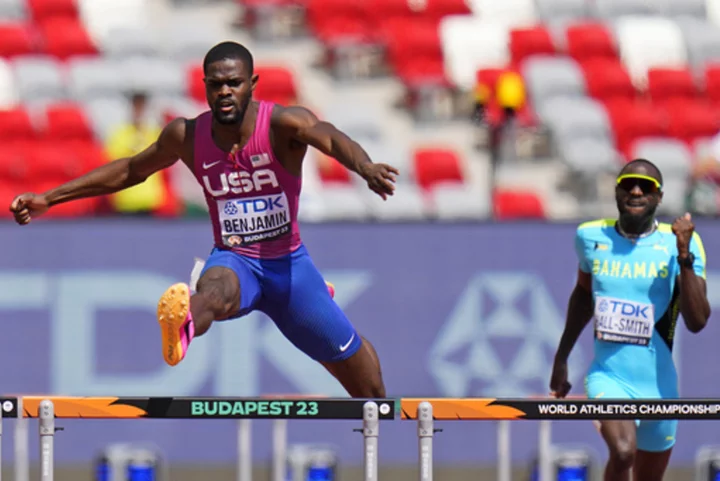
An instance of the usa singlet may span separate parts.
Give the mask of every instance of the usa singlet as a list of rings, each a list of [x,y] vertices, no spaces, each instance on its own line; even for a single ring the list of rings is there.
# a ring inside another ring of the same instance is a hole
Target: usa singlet
[[[275,157],[270,140],[270,129],[273,104],[268,102],[260,102],[254,132],[244,147],[233,156],[216,146],[212,137],[212,113],[208,111],[197,117],[195,124],[194,147],[194,175],[203,187],[205,196],[213,226],[215,245],[220,248],[228,248],[240,254],[257,258],[273,258],[288,254],[300,247],[301,241],[297,220],[298,204],[301,188],[301,178],[288,172]]]

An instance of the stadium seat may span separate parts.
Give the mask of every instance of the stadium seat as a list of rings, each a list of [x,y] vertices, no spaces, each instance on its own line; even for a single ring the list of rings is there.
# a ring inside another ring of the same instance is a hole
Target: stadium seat
[[[398,22],[393,22],[389,42],[387,46],[388,62],[397,76],[406,84],[413,84],[426,78],[437,79],[444,79],[443,54],[441,47],[437,23],[429,21],[419,21],[406,20]]]
[[[699,138],[715,135],[720,131],[720,117],[714,108],[701,100],[689,100],[685,101],[667,102],[662,108],[667,112],[668,126],[668,134],[676,139],[683,141],[689,146],[693,142]]]
[[[74,20],[78,19],[79,15],[78,6],[75,0],[26,0],[28,5],[31,16],[34,22],[41,23],[50,18],[68,18]]]
[[[23,184],[27,181],[28,173],[28,165],[27,160],[28,142],[9,142],[3,139],[3,147],[0,151],[0,182],[11,186],[14,184]]]
[[[546,216],[544,207],[542,202],[538,195],[531,191],[502,189],[496,189],[493,193],[493,207],[495,218],[499,220],[534,219],[544,219]]]
[[[537,114],[542,121],[550,127],[556,138],[563,140],[574,138],[592,138],[609,140],[613,138],[611,124],[604,106],[599,102],[589,97],[557,97],[543,103]]]
[[[413,163],[416,179],[419,186],[425,190],[440,182],[453,182],[460,183],[464,182],[464,175],[461,161],[456,152],[448,149],[438,148],[419,148],[414,151]]]
[[[720,105],[720,62],[710,62],[705,65],[704,72],[704,89],[708,100],[716,106]]]
[[[685,99],[692,99],[697,97],[699,93],[691,72],[689,69],[677,68],[667,68],[653,67],[648,70],[648,88],[647,90],[651,100],[656,103],[670,102]]]
[[[326,120],[342,130],[352,138],[363,145],[367,142],[381,142],[383,139],[383,132],[382,127],[378,122],[385,114],[382,109],[378,109],[376,105],[370,105],[357,102],[345,102],[338,104],[332,104],[319,115],[322,119]]]
[[[10,58],[15,56],[28,54],[37,52],[38,46],[31,32],[29,25],[22,23],[3,21],[0,20],[0,57]]]
[[[631,144],[635,141],[644,137],[662,137],[668,135],[668,121],[666,112],[656,106],[650,104],[623,100],[616,100],[605,103],[615,136],[617,149],[627,158],[631,157]]]
[[[614,142],[614,138],[605,138],[598,136],[584,136],[578,137],[566,136],[558,139],[558,148],[563,162],[569,167],[572,172],[590,175],[596,175],[602,173],[615,172],[622,162],[622,155],[615,149]]]
[[[511,28],[529,27],[537,23],[537,14],[534,0],[506,0],[502,1],[492,0],[469,0],[474,15],[489,24],[501,24]]]
[[[488,192],[482,190],[473,185],[440,182],[433,187],[429,192],[434,213],[437,219],[442,220],[454,221],[459,220],[479,220],[487,218],[492,214]]]
[[[4,19],[6,21],[22,21],[26,20],[28,16],[26,0],[0,0],[0,19]]]
[[[616,37],[621,57],[636,86],[646,86],[646,71],[652,67],[685,67],[687,63],[687,52],[680,28],[676,23],[667,18],[646,16],[623,16],[615,21]],[[622,3],[626,0],[612,0]]]
[[[203,81],[204,75],[202,65],[192,65],[187,69],[186,76],[186,87],[187,95],[194,100],[200,102],[206,102],[205,86]]]
[[[38,25],[39,32],[42,39],[44,51],[60,59],[64,60],[74,56],[93,55],[97,55],[97,50],[91,38],[80,20],[76,19],[61,17],[58,18],[52,17],[47,19]]]
[[[43,133],[44,140],[56,142],[63,141],[75,140],[79,141],[92,142],[94,137],[93,131],[87,118],[85,113],[80,106],[69,102],[50,105],[46,110],[46,123]]]
[[[447,16],[440,21],[439,34],[443,52],[444,70],[449,80],[460,89],[470,92],[475,86],[476,74],[479,69],[506,67],[510,61],[509,44],[508,46],[509,27],[496,23],[484,22],[473,16],[464,16]]]
[[[148,10],[149,0],[77,0],[84,24],[90,36],[101,45],[112,30],[130,28],[137,29],[141,28],[150,30],[157,29],[155,22],[150,20],[153,16]]]
[[[31,141],[37,138],[36,134],[36,130],[27,111],[21,107],[5,110],[0,110],[0,139],[3,143],[8,142]]]
[[[668,0],[658,4],[663,15],[673,18],[684,17],[691,17],[699,19],[707,19],[707,0]]]
[[[558,96],[567,97],[577,96],[583,98],[586,94],[585,80],[579,65],[569,57],[562,57],[537,55],[526,60],[521,67],[521,72],[526,84],[531,102],[538,108],[540,104]]]
[[[148,57],[157,56],[161,54],[158,44],[159,40],[156,37],[153,30],[142,28],[116,28],[109,31],[100,44],[100,48],[103,54],[113,58],[142,57]]]
[[[515,28],[510,30],[509,35],[511,62],[515,65],[519,65],[526,59],[534,55],[553,55],[556,51],[554,43],[548,30],[541,26],[526,28]]]
[[[595,98],[604,102],[609,102],[620,99],[631,100],[635,98],[637,93],[628,72],[619,60],[612,60],[608,58],[593,58],[582,63],[581,65],[588,93]]]
[[[681,30],[687,48],[688,62],[693,69],[702,69],[705,64],[720,59],[720,27],[705,20],[692,17],[683,17],[675,20]]]
[[[264,100],[271,101],[283,104],[292,104],[297,102],[297,90],[293,74],[288,68],[281,66],[260,65],[255,68],[255,72],[259,77],[257,85],[254,93],[254,97],[259,100]]]
[[[613,19],[625,16],[649,16],[659,14],[659,8],[656,2],[648,2],[644,0],[595,0],[593,3],[595,12],[599,18],[608,19]]]
[[[567,52],[570,56],[580,63],[597,58],[604,58],[617,59],[618,55],[615,43],[611,31],[603,23],[595,22],[585,22],[583,23],[574,23],[568,26],[566,30]]]
[[[16,87],[18,91],[19,99],[23,102],[55,102],[67,97],[68,93],[63,74],[61,64],[55,59],[49,56],[39,55],[25,55],[14,58],[12,62]]]
[[[209,49],[214,45],[220,41],[217,36],[217,32],[202,24],[183,24],[181,25],[175,25],[163,31],[163,35],[162,44],[166,46],[165,55],[172,60],[183,63],[198,62],[202,60]]]
[[[333,44],[342,39],[355,39],[359,41],[369,40],[371,30],[371,23],[368,15],[369,9],[367,5],[362,2],[349,2],[342,0],[309,0],[306,6],[307,22],[314,35],[324,44]]]
[[[136,57],[132,58],[118,59],[117,67],[120,79],[119,86],[123,92],[138,90],[146,92],[151,96],[161,95],[168,96],[178,96],[185,93],[186,87],[181,64],[171,59],[166,59],[159,57]]]
[[[121,69],[118,62],[102,57],[80,57],[67,61],[68,84],[71,97],[77,101],[89,101],[98,98],[105,98],[118,95],[122,92],[124,83]]]
[[[536,0],[537,16],[544,22],[549,24],[555,22],[562,24],[591,18],[590,9],[590,3],[584,0]]]

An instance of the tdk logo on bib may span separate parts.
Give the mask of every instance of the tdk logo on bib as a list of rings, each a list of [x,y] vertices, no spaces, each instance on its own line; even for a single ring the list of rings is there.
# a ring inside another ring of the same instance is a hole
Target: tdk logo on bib
[[[226,244],[232,246],[240,244],[247,244],[263,240],[275,238],[288,233],[290,229],[291,217],[287,198],[284,192],[283,193],[223,201],[218,201],[218,208],[219,218],[222,230],[222,234]]]
[[[649,344],[654,327],[654,308],[651,304],[647,304],[605,297],[600,297],[596,300],[595,319],[595,330],[596,338],[604,341],[645,346]]]

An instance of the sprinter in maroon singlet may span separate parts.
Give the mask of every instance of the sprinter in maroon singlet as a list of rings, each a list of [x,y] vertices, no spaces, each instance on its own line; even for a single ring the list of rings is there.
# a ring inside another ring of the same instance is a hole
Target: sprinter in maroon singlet
[[[378,358],[373,346],[358,333],[332,298],[322,277],[314,265],[300,237],[297,220],[303,160],[309,145],[332,157],[365,180],[370,188],[384,199],[393,194],[397,170],[389,165],[373,163],[359,145],[329,123],[321,121],[307,109],[254,101],[251,96],[259,77],[253,73],[253,57],[246,48],[234,42],[223,42],[212,48],[205,57],[204,68],[207,98],[210,110],[193,119],[177,118],[166,126],[155,143],[136,156],[116,160],[43,194],[27,193],[17,196],[9,206],[18,223],[23,226],[56,204],[93,196],[108,195],[141,183],[152,174],[182,160],[203,187],[213,226],[214,246],[197,283],[197,292],[191,293],[188,284],[180,283],[169,287],[158,302],[158,320],[161,329],[163,357],[168,364],[176,365],[183,359],[192,340],[206,332],[213,322],[238,318],[256,310],[266,313],[295,346],[326,367],[353,397],[386,397]]]

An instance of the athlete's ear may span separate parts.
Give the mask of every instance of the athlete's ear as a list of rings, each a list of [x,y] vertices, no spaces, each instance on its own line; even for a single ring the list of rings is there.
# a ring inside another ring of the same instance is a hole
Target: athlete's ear
[[[259,77],[259,75],[257,74],[253,74],[253,75],[251,78],[251,92],[255,90]]]

